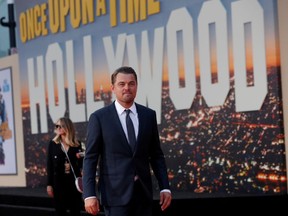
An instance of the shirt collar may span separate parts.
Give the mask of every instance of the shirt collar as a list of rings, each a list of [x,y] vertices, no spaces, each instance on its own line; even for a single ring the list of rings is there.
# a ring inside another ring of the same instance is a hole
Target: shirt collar
[[[127,109],[125,108],[116,100],[115,101],[115,105],[118,115],[120,115]],[[134,102],[130,108],[129,108],[134,115],[137,113],[136,106]]]

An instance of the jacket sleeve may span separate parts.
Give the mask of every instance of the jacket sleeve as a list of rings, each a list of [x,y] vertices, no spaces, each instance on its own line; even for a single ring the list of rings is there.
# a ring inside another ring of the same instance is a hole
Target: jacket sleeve
[[[52,147],[53,143],[51,140],[48,144],[47,151],[47,164],[46,168],[47,174],[47,185],[53,186],[54,185],[53,178],[54,169],[52,157],[53,153]]]

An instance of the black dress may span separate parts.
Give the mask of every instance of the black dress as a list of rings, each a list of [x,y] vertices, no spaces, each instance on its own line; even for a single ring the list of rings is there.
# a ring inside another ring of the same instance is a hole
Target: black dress
[[[75,184],[75,179],[68,160],[65,153],[61,148],[61,144],[57,144],[53,141],[50,141],[49,143],[47,155],[47,185],[51,185],[53,187],[54,195],[54,203],[57,216],[71,215],[72,216],[80,216],[80,212],[83,207],[83,202],[81,193],[77,191]],[[68,154],[71,163],[73,167],[75,173],[77,177],[81,176],[81,172],[83,159],[81,157],[80,159],[76,157],[77,152],[82,152],[81,145],[78,147],[69,147]]]

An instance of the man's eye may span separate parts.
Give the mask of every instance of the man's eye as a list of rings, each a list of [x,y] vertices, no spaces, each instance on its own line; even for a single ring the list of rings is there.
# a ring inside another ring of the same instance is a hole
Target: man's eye
[[[131,86],[136,86],[137,84],[137,82],[136,81],[132,81],[128,84]]]
[[[126,84],[122,83],[117,84],[121,87],[122,87]]]

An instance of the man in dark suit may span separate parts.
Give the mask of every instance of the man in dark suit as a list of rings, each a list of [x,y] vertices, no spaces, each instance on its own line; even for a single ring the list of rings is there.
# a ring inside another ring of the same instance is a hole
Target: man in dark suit
[[[150,165],[157,179],[160,190],[160,205],[163,212],[170,205],[172,198],[169,184],[165,159],[160,144],[159,136],[155,111],[151,109],[134,102],[137,91],[137,76],[133,68],[124,66],[117,69],[111,76],[111,89],[117,99],[110,105],[98,110],[91,114],[88,125],[87,132],[86,150],[83,167],[83,186],[84,190],[83,195],[86,211],[93,215],[97,215],[100,209],[98,197],[96,197],[96,187],[98,186],[100,197],[101,205],[103,205],[106,216],[152,216],[152,212],[153,192]],[[133,128],[127,128],[130,125],[129,120],[126,124],[126,110],[129,109],[127,117],[130,117],[133,123]],[[98,185],[95,180],[98,163],[99,162],[100,173]],[[130,129],[133,136],[130,137]]]

